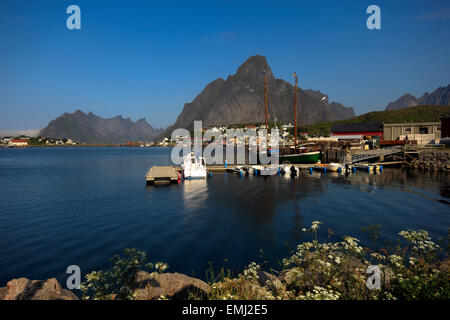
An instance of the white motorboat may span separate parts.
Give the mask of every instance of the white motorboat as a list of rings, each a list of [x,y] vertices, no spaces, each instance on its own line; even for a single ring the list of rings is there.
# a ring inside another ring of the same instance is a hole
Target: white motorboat
[[[290,163],[284,163],[280,165],[280,172],[283,174],[288,174],[295,175],[299,174],[300,169],[296,167]]]
[[[181,166],[181,167],[183,171],[183,175],[185,179],[205,179],[207,175],[206,166],[206,161],[204,157],[196,157],[194,153],[192,152],[188,155],[183,157],[183,162]]]

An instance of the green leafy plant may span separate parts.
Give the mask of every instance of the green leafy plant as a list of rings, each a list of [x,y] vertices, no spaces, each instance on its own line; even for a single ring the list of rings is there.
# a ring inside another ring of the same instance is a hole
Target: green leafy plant
[[[155,270],[159,273],[163,272],[168,268],[167,264],[160,262],[154,264],[147,261],[147,257],[145,252],[139,251],[134,248],[128,248],[124,250],[124,256],[116,255],[109,260],[112,265],[111,268],[105,271],[93,271],[85,276],[86,281],[81,284],[81,288],[84,299],[134,299],[135,281],[138,271],[150,271]]]

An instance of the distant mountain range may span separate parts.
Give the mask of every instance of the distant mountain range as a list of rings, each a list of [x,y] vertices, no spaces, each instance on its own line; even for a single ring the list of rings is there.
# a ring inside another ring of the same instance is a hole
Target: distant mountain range
[[[268,84],[268,112],[270,116],[270,121],[277,121],[287,123],[293,123],[294,105],[294,85],[283,80],[275,78],[264,56],[256,55],[247,59],[238,69],[236,73],[226,79],[219,78],[209,83],[193,101],[185,104],[182,111],[173,125],[166,129],[164,134],[169,135],[175,128],[193,128],[193,120],[203,120],[203,127],[218,125],[252,123],[261,123],[265,122],[264,81],[264,71],[267,72]],[[354,110],[336,102],[328,103],[328,96],[319,91],[298,89],[298,122],[303,125],[326,121],[345,119],[355,115]]]
[[[450,85],[447,85],[447,87],[440,87],[431,93],[426,92],[422,97],[418,98],[408,93],[402,96],[397,100],[388,104],[385,110],[396,110],[415,106],[424,105],[433,105],[446,106],[450,105]]]
[[[196,97],[193,101],[185,104],[174,124],[165,129],[154,129],[144,118],[134,122],[129,118],[123,118],[119,116],[109,119],[104,119],[91,113],[86,114],[79,109],[74,113],[66,113],[49,123],[47,127],[41,130],[39,135],[51,138],[70,138],[78,142],[91,143],[124,143],[130,141],[147,141],[163,136],[169,136],[174,129],[179,128],[192,129],[194,120],[203,120],[203,128],[211,126],[232,124],[263,123],[265,118],[264,97],[264,72],[267,72],[268,88],[268,105],[269,121],[274,122],[293,123],[294,95],[294,86],[290,83],[281,79],[276,79],[264,56],[256,55],[247,59],[238,69],[234,75],[228,76],[226,80],[219,78],[209,83]],[[337,102],[329,102],[328,95],[316,90],[304,89],[298,87],[298,125],[303,126],[318,123],[349,119],[355,117],[354,108],[347,107]],[[446,87],[441,87],[431,93],[425,93],[422,97],[417,98],[410,94],[405,94],[397,100],[388,104],[386,110],[394,110],[423,105],[432,105],[449,106],[449,100],[450,84]],[[300,79],[299,85],[303,84]]]
[[[101,143],[125,143],[131,141],[148,141],[153,139],[162,133],[163,129],[156,129],[149,125],[145,119],[140,119],[134,123],[130,118],[123,118],[120,115],[110,119],[104,119],[90,112],[87,114],[80,110],[73,113],[66,113],[49,123],[48,126],[40,131],[39,135],[48,138],[70,138],[77,142],[90,144]]]

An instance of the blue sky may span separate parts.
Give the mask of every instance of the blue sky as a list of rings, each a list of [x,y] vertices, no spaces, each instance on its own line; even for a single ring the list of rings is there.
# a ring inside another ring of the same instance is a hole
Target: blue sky
[[[95,0],[47,1],[1,0],[0,5],[0,130],[42,129],[51,120],[65,112],[72,112],[79,108],[86,112],[91,111],[103,117],[112,117],[120,114],[135,120],[144,117],[154,126],[163,127],[173,123],[185,103],[193,100],[208,83],[219,77],[227,78],[251,55],[258,54],[266,56],[275,76],[290,81],[292,72],[299,74],[301,87],[316,89],[328,94],[330,99],[354,107],[357,114],[381,109],[404,93],[410,93],[418,96],[450,83],[450,1],[299,1],[186,1],[101,1]],[[66,7],[76,3],[81,9],[82,30],[67,30],[66,25]],[[367,30],[365,9],[373,3],[381,7],[381,30]]]

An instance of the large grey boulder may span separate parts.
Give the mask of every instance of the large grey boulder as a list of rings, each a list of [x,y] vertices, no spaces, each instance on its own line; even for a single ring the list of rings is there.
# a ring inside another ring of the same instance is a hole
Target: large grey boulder
[[[136,276],[136,287],[135,298],[138,300],[148,300],[157,299],[161,297],[178,300],[183,299],[183,300],[191,298],[206,298],[207,295],[211,290],[210,286],[203,281],[195,278],[189,277],[183,274],[175,273],[150,274],[141,270]]]
[[[26,278],[11,279],[5,287],[0,288],[0,300],[78,300],[78,297],[69,290],[63,289],[59,282],[54,278],[43,280],[30,280]]]

